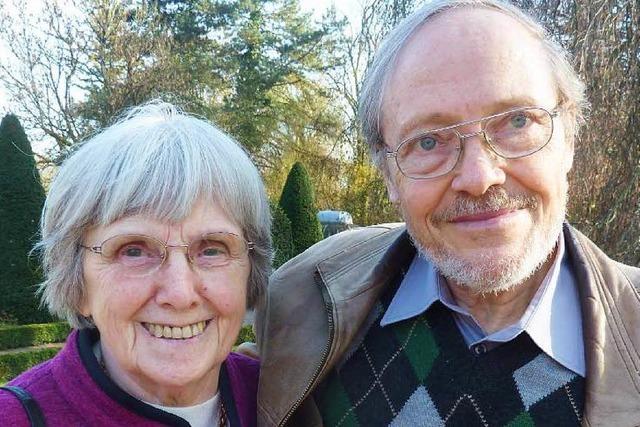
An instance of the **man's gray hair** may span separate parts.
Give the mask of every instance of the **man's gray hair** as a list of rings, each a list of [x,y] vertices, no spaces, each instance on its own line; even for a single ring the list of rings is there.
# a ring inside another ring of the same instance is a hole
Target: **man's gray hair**
[[[54,314],[66,319],[74,327],[80,328],[90,325],[78,312],[84,296],[82,252],[80,245],[87,230],[93,226],[110,224],[126,215],[143,214],[162,221],[175,222],[185,219],[199,200],[215,202],[239,225],[246,239],[256,245],[249,253],[251,268],[247,292],[247,305],[252,308],[263,295],[271,268],[272,251],[270,230],[271,216],[265,189],[258,171],[245,152],[235,141],[209,122],[190,116],[171,104],[154,101],[131,109],[117,122],[86,141],[63,162],[48,192],[41,220],[41,239],[36,248],[41,254],[45,279],[40,288],[43,303]]]
[[[513,18],[527,29],[540,41],[550,63],[560,97],[559,101],[563,103],[566,109],[572,113],[573,122],[568,124],[568,133],[570,137],[575,136],[584,120],[585,109],[589,106],[586,99],[584,84],[571,64],[569,53],[560,44],[553,40],[543,26],[536,20],[514,5],[498,0],[435,0],[428,2],[403,20],[386,37],[368,68],[359,97],[359,115],[364,137],[370,149],[372,160],[384,174],[387,170],[385,159],[385,144],[382,133],[383,104],[386,88],[400,53],[410,38],[431,18],[447,10],[460,7],[479,7],[495,10]]]

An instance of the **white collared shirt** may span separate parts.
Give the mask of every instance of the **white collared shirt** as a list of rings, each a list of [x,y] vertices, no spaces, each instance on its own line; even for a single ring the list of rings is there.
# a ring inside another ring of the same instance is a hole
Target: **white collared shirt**
[[[451,310],[459,329],[470,349],[480,346],[490,349],[513,339],[525,331],[540,349],[560,364],[583,377],[585,373],[584,347],[582,331],[582,320],[576,283],[564,249],[564,239],[561,234],[558,243],[558,249],[551,267],[519,321],[500,330],[486,335],[471,314],[465,309],[459,306],[451,294],[445,280],[431,263],[419,255],[415,256],[410,267],[380,323],[382,327],[420,315],[430,307],[435,301],[439,301]]]

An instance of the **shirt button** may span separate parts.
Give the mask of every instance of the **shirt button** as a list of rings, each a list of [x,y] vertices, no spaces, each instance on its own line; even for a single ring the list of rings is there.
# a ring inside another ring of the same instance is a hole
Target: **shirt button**
[[[487,351],[486,346],[483,344],[478,344],[473,347],[473,352],[477,355],[481,355],[486,353]]]

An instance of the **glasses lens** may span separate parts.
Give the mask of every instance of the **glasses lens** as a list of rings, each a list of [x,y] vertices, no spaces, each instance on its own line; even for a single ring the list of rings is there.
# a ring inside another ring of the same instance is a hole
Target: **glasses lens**
[[[200,239],[193,241],[189,247],[189,256],[192,261],[198,268],[207,269],[222,266],[227,264],[232,260],[240,257],[246,252],[247,248],[243,239],[233,233],[211,233],[204,236]]]
[[[406,141],[400,146],[397,155],[397,160],[400,170],[407,176],[414,178],[423,178],[439,176],[448,172],[455,166],[459,152],[460,143],[456,133],[452,130],[443,130],[426,133]]]
[[[488,139],[492,146],[501,156],[514,158],[525,156],[534,153],[546,145],[551,138],[553,127],[552,116],[546,110],[539,108],[530,108],[505,113],[489,120],[486,124],[485,130]]]
[[[102,245],[102,256],[111,262],[119,265],[124,268],[129,272],[135,274],[143,274],[153,270],[161,264],[165,254],[165,249],[162,243],[154,239],[147,236],[135,235],[119,235],[106,240]]]

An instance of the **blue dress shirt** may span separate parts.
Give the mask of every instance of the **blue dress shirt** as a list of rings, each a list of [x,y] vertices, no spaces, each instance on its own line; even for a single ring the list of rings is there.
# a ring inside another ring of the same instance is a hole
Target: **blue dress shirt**
[[[423,257],[416,254],[392,301],[379,324],[383,327],[421,314],[429,308],[435,301],[439,301],[451,310],[457,325],[470,348],[479,353],[489,350],[505,342],[511,341],[521,333],[526,332],[539,348],[560,364],[581,376],[585,377],[585,366],[581,314],[575,278],[573,274],[564,250],[564,237],[560,235],[554,262],[519,321],[500,330],[487,335],[468,311],[456,303],[444,279],[432,264]]]

